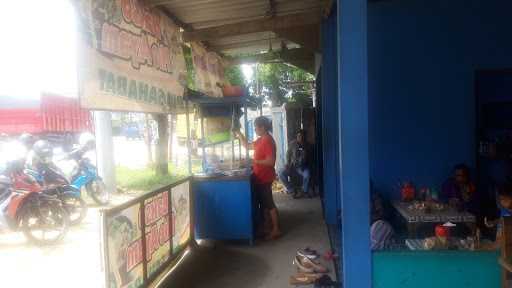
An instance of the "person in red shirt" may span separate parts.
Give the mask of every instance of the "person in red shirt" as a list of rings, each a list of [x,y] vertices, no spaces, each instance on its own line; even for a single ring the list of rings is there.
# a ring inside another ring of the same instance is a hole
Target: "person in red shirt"
[[[267,118],[260,116],[254,120],[255,131],[259,138],[252,143],[248,143],[246,137],[239,131],[235,131],[235,134],[240,140],[246,149],[254,149],[254,154],[252,163],[254,187],[256,195],[265,214],[269,213],[272,225],[272,229],[270,233],[266,238],[269,239],[277,239],[281,234],[278,218],[278,211],[273,199],[272,190],[272,184],[276,176],[275,169],[274,169],[276,158],[276,148],[275,141],[269,133],[271,126],[270,122]]]

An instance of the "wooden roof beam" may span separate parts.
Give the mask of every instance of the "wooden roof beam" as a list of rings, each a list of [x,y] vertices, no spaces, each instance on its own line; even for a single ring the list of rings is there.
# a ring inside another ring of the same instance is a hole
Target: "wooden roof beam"
[[[232,36],[268,31],[272,31],[280,29],[284,29],[308,25],[319,24],[321,20],[321,15],[318,13],[302,13],[298,14],[294,14],[254,20],[208,28],[201,29],[193,31],[185,32],[183,36],[186,42],[209,40]]]

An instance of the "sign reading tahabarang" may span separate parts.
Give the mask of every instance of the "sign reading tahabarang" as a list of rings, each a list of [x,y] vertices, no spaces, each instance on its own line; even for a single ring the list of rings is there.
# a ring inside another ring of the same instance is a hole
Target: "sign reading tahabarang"
[[[166,113],[184,106],[183,98],[184,86],[186,82],[186,67],[183,53],[180,29],[160,11],[143,5],[143,1],[133,0],[74,0],[80,20],[79,55],[79,81],[81,106],[95,110],[112,110],[155,113]]]

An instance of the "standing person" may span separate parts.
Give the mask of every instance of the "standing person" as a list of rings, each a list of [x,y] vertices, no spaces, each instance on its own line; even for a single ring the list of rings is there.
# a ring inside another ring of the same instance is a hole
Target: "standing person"
[[[297,131],[295,140],[290,143],[286,155],[286,162],[285,166],[279,174],[280,181],[282,182],[285,187],[288,194],[294,193],[294,198],[300,198],[305,193],[311,198],[312,195],[309,192],[309,185],[311,176],[311,172],[309,160],[310,150],[305,140],[305,131],[301,129]],[[289,179],[294,174],[300,175],[302,179],[302,191],[295,191],[292,184]]]
[[[269,133],[271,126],[270,122],[267,118],[260,116],[254,120],[255,130],[259,138],[252,143],[248,143],[246,137],[239,131],[234,131],[235,135],[242,143],[246,149],[254,149],[254,154],[252,164],[253,172],[253,176],[255,192],[259,200],[261,206],[265,214],[269,213],[272,226],[271,232],[266,237],[266,239],[277,239],[281,234],[278,218],[278,211],[273,199],[272,190],[272,184],[275,178],[276,147],[274,140]]]

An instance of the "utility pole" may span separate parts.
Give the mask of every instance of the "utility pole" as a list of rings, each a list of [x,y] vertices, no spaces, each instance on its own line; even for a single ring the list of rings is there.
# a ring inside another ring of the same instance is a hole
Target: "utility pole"
[[[145,146],[146,144],[147,164],[150,167],[154,166],[153,165],[153,161],[152,144],[152,140],[154,136],[152,132],[152,128],[150,124],[150,118],[149,114],[145,114],[144,116],[145,118],[144,131],[143,135]]]
[[[112,122],[111,113],[106,111],[94,111],[94,117],[96,140],[96,149],[98,173],[103,178],[106,188],[109,193],[112,193],[116,191],[115,162],[114,155],[114,147],[112,133]]]
[[[156,165],[156,173],[159,175],[169,175],[168,166],[168,157],[169,125],[168,114],[156,114],[152,117],[157,121],[158,127],[158,142],[156,146],[156,157],[155,161]]]

